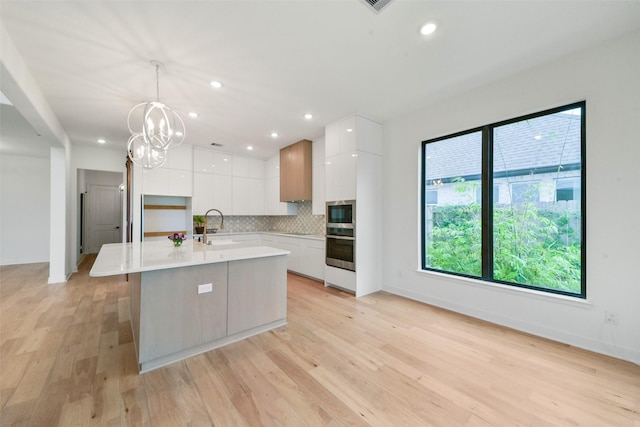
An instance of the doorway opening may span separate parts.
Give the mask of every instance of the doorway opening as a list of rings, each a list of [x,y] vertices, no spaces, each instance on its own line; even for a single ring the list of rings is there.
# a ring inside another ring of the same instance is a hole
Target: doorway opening
[[[78,169],[78,189],[79,193],[78,204],[78,228],[78,262],[80,263],[86,254],[98,253],[103,244],[112,243],[121,243],[123,239],[123,196],[124,186],[122,173],[92,170]]]

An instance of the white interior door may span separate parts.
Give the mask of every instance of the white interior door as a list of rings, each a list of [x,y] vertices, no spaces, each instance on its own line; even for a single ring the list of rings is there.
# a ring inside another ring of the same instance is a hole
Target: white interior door
[[[120,243],[122,240],[121,226],[122,214],[122,206],[121,193],[118,186],[95,185],[91,184],[87,196],[87,219],[88,253],[97,253],[103,244],[112,243]]]

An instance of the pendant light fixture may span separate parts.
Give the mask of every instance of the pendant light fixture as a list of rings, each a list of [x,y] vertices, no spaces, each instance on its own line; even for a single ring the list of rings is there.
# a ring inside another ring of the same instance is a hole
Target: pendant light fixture
[[[151,63],[156,69],[156,100],[138,104],[131,109],[128,116],[128,125],[131,135],[128,142],[128,155],[135,164],[146,169],[152,169],[162,166],[167,158],[167,151],[178,146],[184,141],[185,133],[184,121],[170,107],[160,101],[159,94],[159,68],[163,64],[152,59]]]

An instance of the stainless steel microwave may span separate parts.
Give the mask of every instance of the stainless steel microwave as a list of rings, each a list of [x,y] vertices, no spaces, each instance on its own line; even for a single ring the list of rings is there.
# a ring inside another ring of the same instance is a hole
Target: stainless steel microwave
[[[356,212],[356,207],[355,200],[348,200],[346,201],[334,201],[326,203],[326,222],[327,228],[333,227],[336,228],[355,228]]]
[[[344,201],[327,202],[326,207],[326,264],[331,266],[348,270],[355,271],[356,267],[355,252],[356,244],[355,223],[356,213],[354,200]]]

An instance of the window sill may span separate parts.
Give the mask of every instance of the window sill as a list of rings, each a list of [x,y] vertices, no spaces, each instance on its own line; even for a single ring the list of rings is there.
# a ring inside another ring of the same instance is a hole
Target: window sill
[[[503,293],[509,293],[520,296],[526,296],[545,301],[565,304],[583,308],[591,308],[592,303],[586,299],[551,293],[513,286],[506,285],[475,279],[427,270],[418,269],[416,272],[421,275],[435,277],[460,284],[472,286]]]

